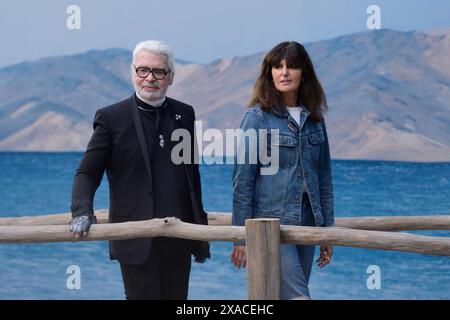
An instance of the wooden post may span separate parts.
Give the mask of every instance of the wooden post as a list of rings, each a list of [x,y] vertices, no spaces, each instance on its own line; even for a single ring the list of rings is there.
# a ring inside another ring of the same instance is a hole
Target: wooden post
[[[281,279],[280,256],[280,219],[248,219],[245,224],[246,228],[246,240],[248,279],[248,294],[249,300],[277,300],[281,299]]]

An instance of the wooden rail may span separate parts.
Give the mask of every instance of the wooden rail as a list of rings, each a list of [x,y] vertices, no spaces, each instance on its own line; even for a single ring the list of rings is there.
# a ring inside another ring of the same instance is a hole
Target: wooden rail
[[[336,218],[335,227],[341,227],[355,229],[385,231],[428,230],[450,230],[450,215],[435,215],[433,216],[384,216],[366,217],[344,218]],[[35,216],[12,217],[6,218],[0,218],[0,226],[28,226],[51,225],[68,225],[72,217],[70,213],[63,213],[61,214],[55,214]],[[231,213],[221,212],[210,212],[208,215],[209,225],[216,226],[222,226],[231,225]],[[105,209],[94,211],[99,224],[107,223],[109,211]]]
[[[308,245],[327,244],[332,245],[400,251],[450,256],[450,238],[425,236],[411,234],[364,230],[356,230],[339,227],[325,228],[294,226],[281,226],[281,242]],[[174,218],[166,218],[164,219],[154,219],[143,221],[92,225],[89,235],[84,241],[105,240],[120,240],[145,237],[155,237],[159,236],[208,241],[234,241],[245,240],[245,227],[231,226],[208,226],[186,223]],[[68,225],[45,225],[43,226],[0,226],[0,243],[26,243],[49,242],[72,242],[77,241],[71,235]]]

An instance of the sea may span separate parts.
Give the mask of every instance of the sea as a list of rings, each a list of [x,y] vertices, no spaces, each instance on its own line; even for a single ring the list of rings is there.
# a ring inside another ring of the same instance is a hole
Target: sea
[[[120,300],[125,299],[119,265],[116,261],[109,261],[107,241],[94,241],[79,243],[0,244],[0,299],[57,299],[70,300],[103,299]],[[310,291],[313,299],[321,300],[442,299],[450,299],[450,257],[411,253],[347,247],[335,247],[333,261],[323,269],[313,266],[310,282]],[[335,217],[435,215],[450,215],[450,163],[414,163],[402,162],[333,160],[332,165],[335,199]],[[26,153],[4,152],[0,154],[0,217],[38,216],[70,211],[71,191],[74,174],[83,153]],[[188,298],[194,300],[217,300],[247,299],[247,282],[246,269],[237,269],[230,263],[231,242],[211,242],[212,257],[204,264],[193,263]],[[202,181],[204,206],[206,211],[231,212],[232,196],[232,164],[202,164],[200,168]],[[109,208],[107,180],[105,176],[96,194],[94,204],[95,209]],[[450,238],[450,231],[414,231],[409,233]]]

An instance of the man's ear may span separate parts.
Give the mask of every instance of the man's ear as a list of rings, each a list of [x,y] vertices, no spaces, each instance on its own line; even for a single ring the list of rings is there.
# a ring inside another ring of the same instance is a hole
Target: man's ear
[[[169,85],[172,85],[174,77],[174,73],[172,71],[170,74],[170,80]]]

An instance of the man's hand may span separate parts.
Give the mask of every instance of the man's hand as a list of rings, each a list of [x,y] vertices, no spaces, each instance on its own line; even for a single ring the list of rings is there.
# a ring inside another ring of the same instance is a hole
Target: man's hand
[[[231,254],[231,260],[232,262],[236,267],[240,269],[241,267],[245,268],[246,266],[246,246],[233,246],[233,250]]]
[[[70,224],[70,230],[73,234],[74,238],[78,239],[84,236],[86,237],[89,231],[91,224],[93,224],[97,223],[97,220],[95,216],[91,215],[83,215],[73,218]]]

